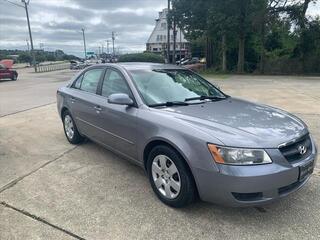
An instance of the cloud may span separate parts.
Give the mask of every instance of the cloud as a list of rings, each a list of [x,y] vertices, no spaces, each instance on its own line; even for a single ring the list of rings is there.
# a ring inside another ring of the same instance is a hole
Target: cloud
[[[99,46],[106,45],[106,40],[111,38],[111,31],[116,32],[116,48],[124,52],[135,51],[141,51],[145,49],[145,44],[153,28],[159,11],[166,7],[167,0],[59,0],[31,0],[29,7],[30,19],[35,48],[38,48],[40,43],[43,43],[46,50],[62,49],[64,52],[81,55],[83,50],[81,28],[85,28],[88,51],[97,51]],[[4,1],[0,0],[0,48],[21,49],[27,49],[26,40],[28,37],[28,31],[24,9],[16,6]],[[18,0],[10,0],[18,4],[22,3]]]
[[[147,40],[153,29],[159,11],[166,7],[168,0],[30,0],[29,8],[31,25],[34,41],[35,48],[39,48],[40,43],[43,43],[46,50],[62,49],[63,51],[81,56],[83,55],[83,46],[81,28],[85,28],[88,51],[97,51],[99,46],[106,45],[106,40],[110,40],[112,31],[116,31],[116,48],[124,52],[133,51],[143,51]],[[27,49],[26,39],[29,39],[25,13],[24,9],[11,4],[3,0],[0,0],[0,49]],[[314,16],[320,14],[320,3],[315,5],[311,4],[308,10],[308,14]],[[10,0],[18,4],[22,4],[20,0]]]

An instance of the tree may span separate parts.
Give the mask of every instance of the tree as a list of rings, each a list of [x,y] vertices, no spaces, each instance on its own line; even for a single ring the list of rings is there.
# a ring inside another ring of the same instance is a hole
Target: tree
[[[208,16],[208,28],[211,36],[215,36],[216,41],[221,41],[221,68],[224,73],[227,69],[227,51],[228,49],[227,44],[227,40],[229,33],[233,31],[235,27],[235,23],[232,16],[232,12],[229,6],[232,4],[230,0],[217,0],[210,5]]]
[[[20,54],[19,53],[18,61],[20,62],[27,63],[31,64],[32,60],[32,58],[29,52],[24,52]]]
[[[186,30],[187,34],[186,36],[190,39],[195,39],[202,36],[206,36],[206,49],[207,67],[213,67],[213,52],[217,45],[217,39],[220,39],[221,43],[222,70],[226,71],[227,61],[226,53],[227,51],[227,35],[232,32],[238,32],[238,72],[244,72],[245,40],[250,24],[250,18],[251,16],[250,11],[253,5],[254,0],[216,0],[212,1],[208,0],[173,0],[173,13],[177,19],[181,19],[179,22],[181,27]]]
[[[318,0],[201,0],[172,0],[173,5],[173,9],[172,13],[177,20],[178,26],[186,32],[186,36],[189,41],[197,42],[196,46],[205,45],[205,49],[207,61],[207,67],[212,67],[224,70],[235,70],[240,73],[259,70],[260,73],[264,73],[266,64],[268,70],[274,68],[286,71],[293,70],[304,69],[304,71],[309,71],[310,66],[316,66],[310,63],[310,58],[314,62],[318,62],[314,57],[314,51],[310,49],[311,43],[315,41],[316,35],[311,32],[311,29],[317,29],[312,19],[306,16],[309,5]],[[282,69],[278,64],[283,64]],[[197,44],[201,40],[203,44]],[[310,25],[311,21],[314,25]]]
[[[171,18],[174,18],[178,27],[184,31],[187,39],[191,40],[195,40],[205,36],[206,42],[206,51],[207,67],[211,67],[213,63],[212,44],[212,40],[209,31],[207,22],[208,16],[208,10],[210,5],[210,1],[204,0],[172,0],[172,5]]]

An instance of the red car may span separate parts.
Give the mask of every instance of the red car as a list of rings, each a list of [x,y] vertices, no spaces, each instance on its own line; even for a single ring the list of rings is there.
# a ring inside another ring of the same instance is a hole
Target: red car
[[[0,79],[6,79],[17,80],[18,76],[18,72],[12,69],[13,61],[14,60],[1,60],[0,63]]]

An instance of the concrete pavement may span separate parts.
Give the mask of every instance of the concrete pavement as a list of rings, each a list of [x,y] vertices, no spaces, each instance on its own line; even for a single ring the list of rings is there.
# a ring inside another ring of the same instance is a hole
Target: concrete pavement
[[[249,208],[235,209],[199,202],[185,209],[172,209],[162,204],[155,196],[142,169],[120,158],[114,154],[91,142],[84,143],[76,147],[69,144],[63,135],[62,124],[57,114],[55,104],[38,107],[44,103],[32,98],[32,90],[37,88],[30,87],[26,90],[30,99],[18,107],[12,108],[9,101],[1,104],[9,115],[0,118],[0,239],[259,239],[320,239],[320,233],[320,200],[320,172],[317,168],[308,184],[298,192],[273,204],[260,208]],[[320,78],[256,77],[232,76],[224,80],[214,79],[228,94],[280,107],[295,113],[308,123],[313,136],[320,142],[319,109]],[[55,90],[53,89],[54,73],[49,76],[43,75],[44,85],[48,80],[48,99],[55,100]],[[4,99],[1,90],[9,84],[15,84],[11,91],[19,87],[19,81],[15,83],[0,83],[0,98]],[[22,112],[15,113],[6,109],[14,109],[20,111],[28,108],[32,109]],[[71,74],[67,71],[59,84]]]

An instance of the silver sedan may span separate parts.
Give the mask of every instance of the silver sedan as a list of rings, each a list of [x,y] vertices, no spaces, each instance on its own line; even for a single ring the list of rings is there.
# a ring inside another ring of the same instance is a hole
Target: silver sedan
[[[267,203],[292,193],[306,184],[311,175],[316,161],[317,151],[315,143],[304,122],[292,115],[279,109],[242,100],[227,95],[197,74],[183,68],[171,65],[144,63],[100,64],[86,68],[73,78],[68,85],[60,88],[57,93],[58,110],[62,120],[66,137],[71,144],[78,144],[86,137],[144,168],[155,193],[162,202],[173,207],[184,207],[199,198],[205,201],[231,206],[251,206]]]

